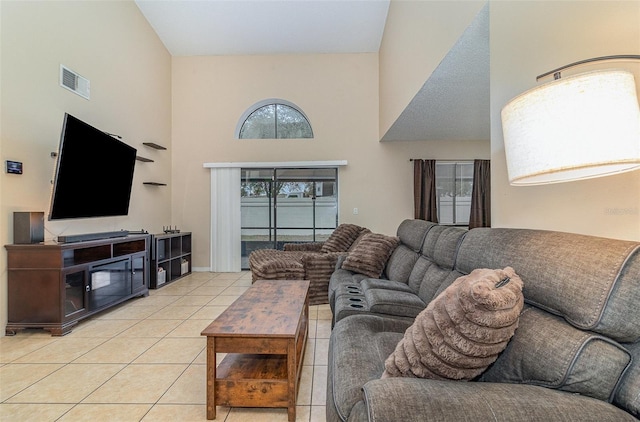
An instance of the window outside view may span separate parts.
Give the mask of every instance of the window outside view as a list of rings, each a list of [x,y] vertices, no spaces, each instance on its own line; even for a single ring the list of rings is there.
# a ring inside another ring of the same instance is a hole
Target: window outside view
[[[239,136],[240,139],[286,139],[313,138],[313,133],[308,120],[301,112],[290,106],[283,104],[270,104],[261,107],[252,112],[247,118],[240,129]]]
[[[471,199],[473,183],[473,175],[474,167],[473,162],[443,162],[441,163],[436,163],[436,178],[438,221],[441,224],[460,225],[468,225],[471,206]]]
[[[324,168],[322,169],[242,169],[241,196],[241,220],[242,268],[248,268],[248,257],[252,250],[268,248],[283,249],[284,243],[320,242],[326,240],[337,226],[338,211],[337,196],[337,168]]]

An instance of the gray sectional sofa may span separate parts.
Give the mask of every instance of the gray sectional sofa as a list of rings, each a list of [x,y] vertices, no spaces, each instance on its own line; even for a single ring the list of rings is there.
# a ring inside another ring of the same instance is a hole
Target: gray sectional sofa
[[[640,243],[567,233],[524,229],[479,228],[470,230],[444,226],[420,220],[405,220],[396,230],[400,242],[391,255],[381,276],[373,278],[342,268],[340,260],[329,282],[329,301],[335,317],[329,348],[327,402],[327,421],[631,421],[640,416]],[[455,280],[477,268],[502,268],[511,266],[524,282],[525,306],[520,316],[518,328],[505,349],[487,370],[471,382],[412,378],[381,378],[387,359],[419,313]]]

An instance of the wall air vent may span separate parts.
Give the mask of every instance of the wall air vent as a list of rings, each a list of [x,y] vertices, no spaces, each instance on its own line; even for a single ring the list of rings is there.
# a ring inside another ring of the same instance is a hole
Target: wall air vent
[[[61,64],[60,69],[60,86],[69,90],[89,100],[90,98],[90,81],[68,68]]]

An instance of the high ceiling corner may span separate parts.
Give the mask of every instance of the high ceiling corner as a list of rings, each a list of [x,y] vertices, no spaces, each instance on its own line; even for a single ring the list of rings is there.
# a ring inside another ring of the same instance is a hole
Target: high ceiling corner
[[[489,7],[487,3],[481,10],[394,123],[384,135],[380,141],[407,141],[452,140],[477,141],[490,139],[490,113],[489,92],[490,88],[489,41]]]

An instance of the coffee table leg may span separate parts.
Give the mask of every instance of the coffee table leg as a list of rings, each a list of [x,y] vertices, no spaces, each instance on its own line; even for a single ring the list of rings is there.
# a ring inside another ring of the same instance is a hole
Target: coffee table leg
[[[298,380],[297,373],[296,348],[295,339],[289,340],[287,357],[288,383],[288,422],[294,422],[296,418],[296,412],[297,380]]]
[[[216,418],[215,386],[216,370],[215,336],[207,336],[207,372],[206,376],[207,390],[207,396],[206,400],[207,410],[207,419],[212,420]]]

